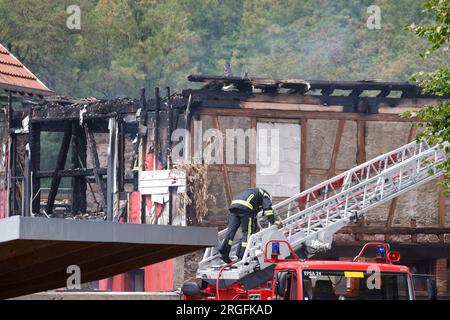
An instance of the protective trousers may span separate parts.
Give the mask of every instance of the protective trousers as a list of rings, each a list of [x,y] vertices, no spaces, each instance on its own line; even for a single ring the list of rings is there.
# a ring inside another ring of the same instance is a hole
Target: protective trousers
[[[242,233],[242,237],[240,241],[239,246],[237,253],[238,260],[241,260],[244,254],[249,241],[251,235],[255,232],[256,228],[256,220],[255,216],[250,214],[230,212],[228,220],[228,228],[223,242],[220,249],[220,253],[228,257],[230,253],[235,235],[240,226],[241,227]]]

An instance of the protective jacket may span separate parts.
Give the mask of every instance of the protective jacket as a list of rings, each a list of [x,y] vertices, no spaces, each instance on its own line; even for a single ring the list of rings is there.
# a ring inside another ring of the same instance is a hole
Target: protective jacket
[[[246,214],[254,216],[262,209],[264,214],[268,220],[272,225],[274,222],[274,216],[272,208],[272,202],[270,194],[262,188],[250,188],[239,193],[234,199],[231,204],[229,208],[230,212],[237,212]]]

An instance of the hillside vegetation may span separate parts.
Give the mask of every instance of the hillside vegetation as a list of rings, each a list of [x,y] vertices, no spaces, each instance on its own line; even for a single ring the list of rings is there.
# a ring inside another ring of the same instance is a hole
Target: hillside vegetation
[[[194,84],[187,83],[186,76],[191,73],[223,74],[224,61],[231,61],[233,75],[244,75],[274,77],[294,77],[307,79],[358,80],[375,78],[390,81],[406,81],[417,71],[432,71],[450,64],[449,53],[442,50],[434,53],[433,57],[423,60],[418,55],[428,47],[428,43],[403,27],[412,23],[423,24],[433,20],[432,14],[423,12],[423,1],[401,0],[364,0],[360,1],[304,0],[89,0],[66,1],[0,0],[0,42],[6,46],[48,85],[60,95],[108,97],[136,96],[139,87],[170,86],[176,91]],[[66,8],[77,2],[81,10],[81,30],[70,30],[65,22],[71,17]],[[370,15],[367,10],[370,5],[379,5],[381,16],[381,29],[369,29],[366,22]]]

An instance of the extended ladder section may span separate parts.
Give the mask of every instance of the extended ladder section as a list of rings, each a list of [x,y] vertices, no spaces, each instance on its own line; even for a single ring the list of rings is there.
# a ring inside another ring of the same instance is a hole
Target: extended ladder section
[[[371,160],[273,206],[275,217],[283,222],[283,227],[279,229],[275,226],[269,226],[252,235],[249,240],[242,260],[231,267],[224,270],[220,278],[228,285],[270,265],[264,262],[264,254],[265,244],[270,240],[288,240],[294,250],[304,249],[310,257],[320,251],[329,249],[333,240],[333,235],[343,227],[348,225],[360,218],[367,211],[387,201],[442,175],[442,170],[438,165],[446,160],[446,155],[443,151],[424,142],[412,142],[402,147]],[[220,259],[216,247],[207,249],[197,271],[198,277],[211,283],[217,279],[219,270],[223,263]],[[231,258],[236,260],[237,242],[232,248]],[[218,246],[222,242],[227,229],[219,233]],[[287,257],[288,253],[287,248],[281,248],[281,258]]]

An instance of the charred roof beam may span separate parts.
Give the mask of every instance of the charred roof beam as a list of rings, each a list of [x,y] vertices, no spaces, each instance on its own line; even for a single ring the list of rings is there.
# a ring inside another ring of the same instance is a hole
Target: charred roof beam
[[[302,92],[299,88],[307,85],[310,91],[321,91],[321,96],[331,96],[335,90],[352,91],[351,96],[358,96],[362,95],[364,91],[380,91],[378,97],[387,97],[393,91],[401,92],[401,98],[449,98],[450,94],[440,97],[428,95],[422,93],[420,87],[413,83],[405,82],[387,82],[375,80],[351,81],[302,80],[298,79],[278,79],[256,78],[249,79],[238,77],[211,76],[205,75],[189,75],[188,80],[192,82],[202,82],[208,84],[234,85],[238,89],[246,84],[251,84],[257,89],[264,91],[271,91],[276,85],[280,88],[296,89],[299,93],[303,94],[307,91]],[[222,87],[217,87],[217,91],[221,91]],[[244,94],[249,91],[243,91]]]
[[[392,90],[391,86],[387,86],[381,90],[380,91],[376,97],[380,98],[384,98],[388,96],[390,95],[388,94],[390,94]]]

